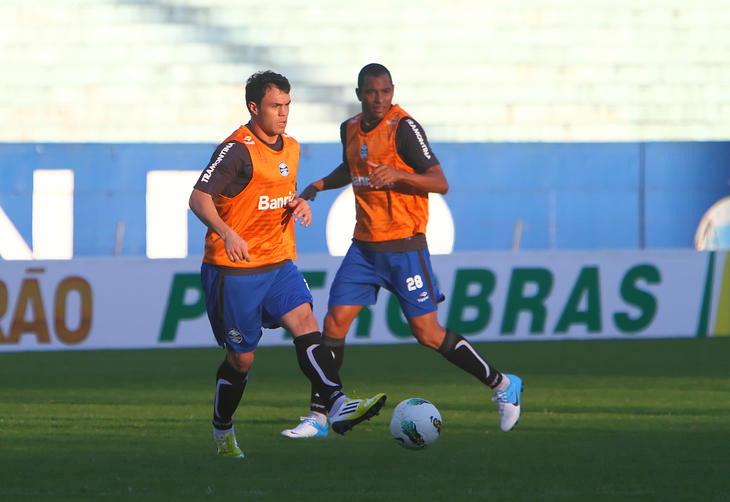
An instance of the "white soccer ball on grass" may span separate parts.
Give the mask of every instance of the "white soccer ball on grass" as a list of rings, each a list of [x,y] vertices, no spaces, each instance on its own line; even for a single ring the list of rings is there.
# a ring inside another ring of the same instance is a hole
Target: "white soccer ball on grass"
[[[419,398],[409,398],[399,403],[394,410],[390,425],[392,437],[402,446],[409,449],[420,449],[435,442],[440,436],[442,425],[442,418],[436,407],[429,401]]]

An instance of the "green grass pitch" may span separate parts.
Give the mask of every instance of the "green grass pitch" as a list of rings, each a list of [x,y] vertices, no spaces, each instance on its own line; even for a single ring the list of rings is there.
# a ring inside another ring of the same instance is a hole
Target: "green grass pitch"
[[[0,354],[0,500],[179,500],[227,499],[232,500],[488,500],[501,501],[730,500],[730,339],[694,339],[478,344],[479,350],[499,368],[520,374],[526,382],[521,420],[514,432],[500,433],[496,410],[484,388],[431,351],[414,345],[347,347],[343,376],[348,393],[365,396],[382,390],[390,395],[384,413],[342,437],[297,441],[278,436],[281,429],[294,425],[307,408],[308,385],[299,372],[292,347],[260,348],[236,422],[239,442],[247,456],[245,460],[217,459],[209,430],[214,373],[223,352],[216,349]],[[441,410],[445,425],[439,442],[423,451],[410,451],[399,447],[388,435],[389,415],[397,402],[413,395],[429,399]]]

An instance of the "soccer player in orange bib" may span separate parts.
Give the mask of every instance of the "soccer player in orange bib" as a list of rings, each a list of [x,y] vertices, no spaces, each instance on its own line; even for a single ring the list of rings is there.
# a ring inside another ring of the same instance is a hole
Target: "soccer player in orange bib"
[[[312,405],[312,411],[326,418],[324,425],[317,424],[324,435],[328,432],[327,416],[336,432],[343,433],[359,423],[377,414],[385,402],[386,395],[379,394],[367,400],[349,399],[342,391],[342,385],[332,353],[325,345],[312,311],[312,297],[308,287],[293,261],[296,257],[294,222],[298,221],[307,227],[311,221],[311,209],[306,201],[295,194],[300,149],[297,141],[285,134],[290,104],[290,84],[285,77],[270,71],[253,74],[246,83],[246,101],[251,120],[233,132],[214,152],[208,165],[201,174],[190,196],[190,208],[207,227],[201,277],[209,320],[218,344],[226,349],[226,355],[217,372],[213,412],[213,436],[220,456],[244,458],[235,436],[232,417],[243,395],[256,348],[262,335],[262,328],[285,327],[293,334],[298,363],[320,399]]]
[[[428,193],[447,193],[448,183],[420,125],[401,107],[392,103],[394,88],[390,72],[383,65],[372,63],[362,68],[358,76],[357,96],[363,111],[343,122],[340,129],[344,160],[330,174],[308,186],[301,194],[303,199],[314,200],[318,191],[340,188],[352,183],[356,205],[356,222],[353,241],[337,273],[330,290],[329,307],[324,322],[324,343],[333,351],[339,369],[343,361],[345,337],[353,321],[364,306],[375,304],[379,288],[386,288],[396,296],[413,334],[420,344],[437,351],[453,364],[475,377],[491,390],[499,412],[501,431],[510,431],[519,420],[521,408],[522,379],[515,375],[502,373],[486,361],[463,336],[440,325],[437,316],[437,306],[444,298],[434,281],[425,234],[428,220]],[[294,428],[284,431],[283,435],[316,436],[316,432],[304,421]],[[311,397],[312,403],[321,401],[313,387]]]

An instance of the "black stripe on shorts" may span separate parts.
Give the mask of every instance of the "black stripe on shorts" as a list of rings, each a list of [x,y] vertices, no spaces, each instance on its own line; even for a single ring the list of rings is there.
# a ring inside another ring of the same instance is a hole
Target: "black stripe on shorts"
[[[433,285],[431,276],[429,270],[428,264],[423,250],[417,250],[420,265],[429,296],[431,301],[434,306],[437,306],[437,299],[435,298]]]

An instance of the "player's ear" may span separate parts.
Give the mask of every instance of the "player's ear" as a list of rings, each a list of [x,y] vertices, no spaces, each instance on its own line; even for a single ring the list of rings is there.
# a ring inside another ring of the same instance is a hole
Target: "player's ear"
[[[247,106],[248,110],[252,116],[254,116],[258,115],[258,108],[257,104],[253,101],[248,101]]]
[[[359,88],[356,88],[355,91],[358,101],[360,101],[361,103],[362,100]]]

